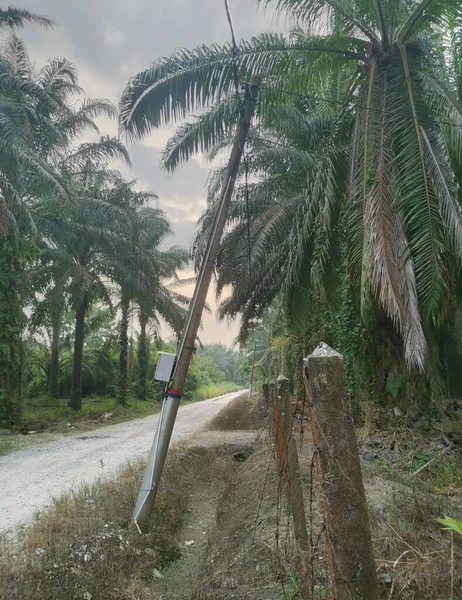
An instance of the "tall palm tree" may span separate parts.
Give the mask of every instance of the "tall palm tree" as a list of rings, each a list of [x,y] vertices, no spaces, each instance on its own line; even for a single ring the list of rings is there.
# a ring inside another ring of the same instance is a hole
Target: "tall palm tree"
[[[64,228],[69,227],[68,218],[71,223],[76,216],[71,205],[70,211],[64,211],[53,196],[37,203],[34,212],[34,216],[41,233],[39,262],[34,265],[30,279],[30,285],[32,313],[29,326],[33,329],[45,326],[51,330],[51,346],[49,376],[49,391],[52,396],[58,396],[59,339],[63,314],[72,303],[68,288],[63,281],[62,264],[56,261],[55,246],[62,238],[61,223]],[[125,149],[117,140],[103,139],[68,150],[67,154],[61,155],[56,167],[62,171],[67,179],[72,175],[71,180],[74,184],[83,176],[87,184],[90,177],[98,179],[99,184],[104,178],[104,172],[111,181],[121,179],[115,173],[104,169],[101,161],[103,157],[111,158],[117,156],[128,159]],[[111,204],[103,192],[99,189],[96,199],[88,189],[83,189],[77,185],[75,191],[75,197],[86,215],[90,214],[97,215],[99,219],[113,219],[115,214],[120,217],[121,211]],[[85,168],[88,172],[84,176]]]
[[[140,399],[145,400],[147,396],[146,384],[147,380],[147,369],[149,361],[149,341],[147,333],[148,326],[151,321],[158,327],[161,318],[178,334],[183,326],[186,314],[186,308],[189,303],[189,299],[175,291],[174,286],[181,283],[178,276],[178,271],[186,266],[189,259],[189,254],[187,250],[178,246],[162,249],[164,241],[172,232],[169,224],[162,210],[146,207],[137,211],[138,229],[137,245],[151,262],[153,273],[140,282],[138,290],[132,289],[131,293],[139,307],[139,316],[140,332],[138,346],[138,395]],[[124,334],[125,345],[121,345],[121,368],[123,355],[127,356],[128,348],[128,336]],[[130,300],[130,292],[126,287],[123,291],[127,305]],[[126,378],[126,358],[124,370],[121,369],[121,382]],[[123,397],[121,385],[121,402]]]
[[[119,365],[119,381],[118,400],[120,404],[125,405],[127,398],[128,370],[128,330],[130,305],[136,298],[146,301],[146,296],[151,293],[152,281],[157,278],[157,272],[150,256],[146,254],[146,250],[143,233],[146,229],[149,222],[152,228],[162,229],[166,222],[162,212],[158,211],[142,215],[143,208],[149,202],[157,199],[157,195],[153,192],[147,191],[137,191],[134,187],[136,181],[125,181],[121,179],[114,182],[113,186],[108,189],[109,198],[107,198],[113,205],[121,207],[125,211],[131,227],[130,238],[134,245],[133,252],[138,253],[148,262],[149,269],[140,269],[128,272],[123,270],[113,273],[113,277],[120,289],[120,306],[121,316],[119,342],[120,346]]]
[[[60,340],[63,316],[69,303],[67,298],[62,294],[54,281],[54,271],[53,266],[46,258],[47,253],[45,249],[41,264],[34,271],[34,275],[30,281],[33,295],[30,300],[32,310],[28,325],[29,330],[34,333],[38,330],[44,329],[49,332],[50,344],[49,363],[46,370],[48,377],[48,391],[51,397],[57,398],[59,394],[59,380]],[[41,299],[36,296],[37,291],[41,291]]]
[[[257,118],[265,121],[274,110],[291,104],[296,97],[308,103],[313,97],[322,102],[326,92],[323,81],[341,79],[335,98],[328,97],[325,105],[336,106],[340,118],[321,148],[325,156],[309,181],[304,200],[306,218],[300,223],[293,214],[292,256],[310,240],[303,236],[312,230],[309,219],[321,219],[328,244],[323,244],[321,265],[335,264],[332,254],[333,217],[343,213],[348,256],[347,267],[357,302],[365,322],[377,310],[383,313],[401,337],[407,364],[422,370],[429,355],[428,346],[435,330],[448,320],[457,284],[462,245],[462,222],[453,157],[461,154],[462,109],[454,87],[453,66],[445,64],[446,48],[440,32],[462,17],[462,1],[425,0],[402,3],[389,0],[339,2],[332,0],[281,0],[271,3],[298,20],[300,27],[287,36],[264,34],[241,44],[236,54],[229,45],[177,51],[171,58],[159,58],[151,67],[131,79],[123,95],[121,125],[132,138],[142,137],[163,123],[184,117],[187,112],[212,106],[207,127],[182,130],[182,136],[189,136],[186,153],[172,154],[173,163],[226,138],[233,125],[234,63],[241,82],[248,82],[252,73],[264,78]],[[339,136],[348,143],[347,167],[337,153]],[[301,259],[299,277],[311,266]],[[284,256],[277,269],[285,268]],[[325,33],[319,34],[321,22]]]
[[[341,82],[337,77],[330,87],[324,81],[324,101],[295,99],[261,119],[258,130],[254,130],[249,137],[246,160],[241,169],[241,179],[231,203],[228,218],[228,230],[223,239],[217,265],[217,292],[231,285],[232,294],[220,305],[220,316],[233,317],[242,314],[240,341],[245,339],[250,322],[264,312],[276,297],[284,296],[287,305],[291,306],[291,322],[303,319],[306,307],[302,301],[311,287],[335,306],[338,283],[339,247],[343,242],[340,209],[331,211],[326,201],[326,187],[331,177],[332,193],[337,195],[339,206],[347,190],[346,177],[348,170],[349,143],[343,110],[337,105],[328,105],[325,100],[335,97]],[[211,174],[209,205],[201,220],[195,244],[196,263],[200,262],[217,206],[216,202],[224,171],[220,166]],[[164,156],[164,164],[170,169],[172,156],[180,156],[188,152],[188,140],[180,135],[171,139]],[[190,124],[190,131],[206,126],[206,117],[201,117],[201,123]],[[208,153],[212,156],[224,146],[222,140]],[[335,146],[330,142],[335,135]]]
[[[117,270],[112,273],[112,277],[118,285],[120,290],[120,300],[119,307],[121,314],[119,341],[120,348],[119,365],[118,400],[120,404],[125,405],[127,397],[128,369],[128,332],[130,305],[136,295],[142,295],[145,291],[149,280],[153,275],[153,270],[140,269],[135,271]],[[106,201],[112,205],[123,208],[130,224],[130,238],[134,245],[133,252],[143,255],[144,251],[139,245],[139,210],[148,202],[157,199],[155,192],[135,190],[136,181],[127,181],[115,175],[111,187],[106,189]],[[150,260],[145,257],[150,266]]]
[[[50,60],[35,78],[41,88],[61,99],[57,106],[42,103],[39,109],[40,119],[35,122],[33,144],[36,153],[45,159],[66,184],[68,188],[72,187],[74,177],[78,178],[91,161],[99,161],[121,155],[127,160],[128,156],[118,140],[102,137],[90,143],[73,146],[76,138],[89,130],[99,134],[94,118],[102,115],[115,117],[115,107],[105,99],[86,99],[76,108],[74,100],[75,94],[80,92],[75,65],[64,59]],[[40,291],[44,297],[40,302],[34,297],[32,320],[33,327],[48,324],[52,332],[49,374],[49,391],[52,396],[58,396],[59,341],[61,321],[67,302],[54,280],[53,266],[46,251],[41,257],[41,268],[33,270],[32,287],[33,291]],[[60,202],[54,194],[47,194],[45,198],[30,198],[28,202],[33,230],[37,229],[46,237],[46,222],[42,222],[41,217],[45,205]],[[40,244],[47,248],[46,238]],[[79,196],[74,190],[73,197]]]
[[[38,73],[33,70],[24,44],[14,36],[10,36],[0,59],[0,64],[4,67],[3,92],[26,103],[28,119],[24,155],[38,164],[39,177],[24,160],[8,161],[4,182],[8,177],[8,184],[18,193],[12,196],[2,195],[5,202],[4,209],[0,213],[8,217],[8,222],[3,222],[4,230],[9,225],[10,233],[19,236],[42,236],[45,232],[41,217],[43,213],[43,204],[56,204],[58,209],[63,200],[71,204],[76,202],[77,194],[73,187],[72,177],[79,175],[88,160],[107,158],[121,153],[126,154],[117,140],[102,138],[90,144],[82,144],[76,149],[73,145],[78,137],[89,130],[99,133],[94,119],[102,115],[115,117],[115,107],[106,100],[84,100],[77,106],[74,99],[83,92],[78,83],[77,70],[74,64],[65,59],[51,59]],[[48,280],[45,274],[49,265],[44,264],[42,268],[33,272],[38,291],[45,295],[43,301],[36,304],[33,323],[35,327],[48,321],[53,332],[51,359],[49,373],[50,393],[55,396],[58,392],[59,336],[61,319],[65,305],[61,294],[56,293],[56,285],[50,285],[52,274],[48,271]],[[44,245],[43,238],[39,244]]]

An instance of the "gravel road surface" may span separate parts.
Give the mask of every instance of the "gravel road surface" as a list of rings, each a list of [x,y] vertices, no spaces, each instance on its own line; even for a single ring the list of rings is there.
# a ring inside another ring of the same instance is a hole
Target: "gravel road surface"
[[[60,440],[11,453],[0,457],[0,533],[12,534],[20,525],[29,521],[36,511],[42,510],[50,503],[51,499],[83,483],[90,483],[99,477],[112,477],[126,461],[146,457],[151,446],[159,414],[116,425],[104,427],[98,430],[64,437]],[[187,437],[199,429],[231,400],[243,392],[234,392],[224,396],[180,407],[172,438],[174,441]]]

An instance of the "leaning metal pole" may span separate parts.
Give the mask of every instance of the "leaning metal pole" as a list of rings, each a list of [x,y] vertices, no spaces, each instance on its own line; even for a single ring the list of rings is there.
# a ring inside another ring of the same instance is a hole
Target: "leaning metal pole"
[[[190,304],[186,326],[183,334],[173,375],[171,385],[164,398],[162,409],[153,443],[134,511],[133,521],[138,528],[148,525],[163,469],[188,369],[195,347],[195,343],[221,240],[244,149],[258,97],[261,82],[260,77],[254,76],[250,84],[246,86],[244,98],[240,110],[240,119],[233,143],[223,187],[208,244],[193,297]]]

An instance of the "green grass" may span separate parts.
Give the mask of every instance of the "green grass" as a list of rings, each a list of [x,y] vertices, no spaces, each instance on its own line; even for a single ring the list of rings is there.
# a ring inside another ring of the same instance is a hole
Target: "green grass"
[[[116,399],[112,397],[96,397],[83,398],[83,405],[81,411],[76,411],[68,407],[66,399],[54,399],[45,397],[29,400],[23,408],[22,420],[19,426],[20,431],[42,431],[58,424],[78,424],[82,422],[92,421],[98,424],[114,424],[160,412],[160,402],[144,401],[131,398],[124,407],[117,403]],[[189,402],[199,401],[211,398],[241,389],[243,387],[231,382],[224,382],[216,384],[200,387]]]
[[[0,456],[3,456],[8,454],[16,449],[16,445],[12,439],[10,438],[13,436],[2,436],[4,435],[0,436]]]
[[[113,424],[152,414],[158,412],[160,408],[159,403],[130,399],[126,406],[119,405],[114,397],[94,397],[84,398],[82,408],[79,412],[68,407],[66,399],[54,399],[45,397],[29,400],[23,409],[22,419],[18,429],[22,431],[42,431],[56,425],[69,423],[73,425],[88,421],[97,424]]]
[[[200,387],[195,393],[192,401],[199,401],[208,399],[212,398],[243,389],[241,386],[232,382],[221,382],[221,383],[205,386]]]
[[[47,397],[42,397],[29,400],[23,407],[22,418],[15,428],[9,432],[3,429],[0,434],[0,456],[35,445],[55,440],[63,433],[75,431],[88,431],[107,425],[115,424],[150,415],[160,411],[160,403],[148,402],[131,399],[127,406],[121,407],[113,397],[93,397],[84,399],[82,411],[75,411],[67,407],[67,399],[54,399]],[[36,431],[42,435],[21,435]]]
[[[141,535],[131,523],[132,516],[145,464],[141,462],[124,466],[114,479],[97,481],[90,485],[86,484],[55,499],[31,525],[24,528],[15,540],[0,539],[0,600],[156,600],[167,596],[166,579],[157,579],[153,570],[159,571],[167,577],[166,567],[179,558],[185,546],[182,536],[176,535],[188,516],[198,509],[193,498],[203,498],[204,490],[208,490],[211,499],[223,488],[228,476],[230,458],[212,451],[204,453],[185,453],[183,448],[173,447],[169,451],[162,480],[150,522]],[[203,510],[211,511],[208,494]],[[186,558],[188,574],[192,563]],[[173,597],[168,589],[168,598]]]

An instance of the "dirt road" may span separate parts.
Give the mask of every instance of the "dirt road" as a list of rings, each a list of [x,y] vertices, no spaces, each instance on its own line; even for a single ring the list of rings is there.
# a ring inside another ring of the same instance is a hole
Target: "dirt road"
[[[153,415],[145,418],[102,428],[96,431],[64,437],[60,440],[19,451],[0,457],[0,532],[13,532],[21,524],[30,520],[35,512],[44,509],[50,502],[52,497],[57,497],[63,492],[68,491],[82,483],[90,483],[99,477],[110,477],[127,461],[146,457],[152,442],[159,415]],[[231,400],[243,392],[234,392],[224,396],[180,407],[173,435],[173,441],[189,436],[201,427]]]

